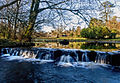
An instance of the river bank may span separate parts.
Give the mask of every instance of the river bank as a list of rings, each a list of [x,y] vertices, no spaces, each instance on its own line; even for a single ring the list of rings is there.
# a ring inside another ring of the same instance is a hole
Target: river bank
[[[34,43],[24,42],[25,43],[13,41],[5,39],[0,39],[0,48],[13,47],[28,47],[36,45]]]
[[[81,38],[77,39],[73,39],[75,38],[71,39],[72,38],[69,39],[65,38],[61,39],[57,38],[59,39],[54,38],[56,39],[50,39],[52,38],[48,39],[47,38],[45,39],[35,39],[31,40],[35,43],[38,42],[59,42],[65,40],[69,41],[70,42],[84,42],[97,43],[120,43],[120,39],[79,39]]]
[[[31,47],[29,46],[35,46],[36,43],[43,42],[60,42],[64,40],[65,40],[69,42],[81,42],[94,43],[111,43],[120,44],[120,39],[102,39],[98,40],[94,39],[79,39],[81,38],[77,39],[72,38],[74,39],[69,38],[71,39],[61,38],[62,39],[57,39],[49,38],[51,39],[45,38],[47,39],[34,39],[33,38],[32,43],[26,42],[23,43],[9,40],[5,39],[0,39],[0,48],[9,47],[29,47],[27,46]]]

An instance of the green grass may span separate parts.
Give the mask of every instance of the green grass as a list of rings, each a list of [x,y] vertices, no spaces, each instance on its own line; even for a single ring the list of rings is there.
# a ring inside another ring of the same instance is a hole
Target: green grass
[[[5,39],[0,39],[0,47],[29,47],[34,46],[34,43],[25,42],[23,43],[16,41]]]
[[[72,40],[70,39],[79,40],[87,40],[87,38],[83,38],[77,37],[61,37],[56,39],[67,39],[70,40],[68,39]]]
[[[11,41],[6,39],[0,39],[0,46],[3,47],[16,45],[16,42]]]
[[[106,42],[113,41],[119,41],[120,43],[120,38],[112,39],[90,39],[77,37],[66,37],[54,38],[50,37],[52,38],[42,38],[38,39],[38,43],[39,41],[42,42],[46,42],[47,40],[47,42],[51,41],[49,42],[53,41],[52,42],[56,41],[60,41],[65,39],[73,42],[75,41],[75,42],[88,41],[94,41],[92,42],[97,41],[104,41],[102,42],[106,41],[104,42],[108,41]]]
[[[115,38],[117,39],[100,39],[102,40],[113,41],[120,41],[120,38]]]

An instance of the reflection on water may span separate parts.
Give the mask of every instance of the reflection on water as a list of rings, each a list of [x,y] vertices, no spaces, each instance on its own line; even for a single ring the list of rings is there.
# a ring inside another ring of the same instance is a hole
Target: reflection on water
[[[58,42],[38,42],[40,43],[36,43],[35,46],[36,47],[41,47],[45,48],[43,47],[48,48],[59,48],[72,49],[84,49],[95,50],[106,51],[110,51],[119,50],[120,48],[120,44],[110,43],[95,43],[81,42],[71,42],[67,45],[63,45]]]

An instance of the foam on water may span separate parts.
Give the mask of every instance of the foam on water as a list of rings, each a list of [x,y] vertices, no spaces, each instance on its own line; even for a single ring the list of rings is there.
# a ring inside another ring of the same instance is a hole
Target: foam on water
[[[60,62],[56,65],[58,66],[65,67],[75,66],[74,65],[70,63]]]
[[[107,64],[103,64],[91,62],[65,62],[59,61],[61,62],[58,62],[57,66],[64,67],[79,67],[88,69],[91,68],[97,68],[101,66],[106,67],[107,67]],[[35,59],[29,58],[27,59],[21,56],[8,56],[4,59],[8,61],[18,60],[20,62],[26,61],[31,62],[34,64],[42,64],[50,62],[54,62],[54,60],[45,60]],[[7,55],[7,54],[6,53],[6,55]],[[3,55],[3,57],[4,57],[4,56]]]
[[[3,48],[2,51],[3,51],[7,50],[7,52],[0,53],[2,54],[2,57],[4,57],[9,61],[13,60],[26,61],[34,62],[34,64],[43,64],[49,62],[53,62],[57,63],[57,66],[66,67],[77,67],[90,68],[94,68],[98,66],[103,66],[103,64],[109,64],[110,59],[107,59],[110,57],[106,57],[110,54],[111,55],[114,53],[115,55],[115,52],[107,52],[96,51],[92,54],[96,54],[95,55],[94,57],[91,53],[90,55],[90,51],[86,50],[80,50],[74,49],[76,50],[70,49],[60,49],[44,48],[40,48],[26,49],[22,49],[18,48],[20,49],[14,48],[16,49],[11,49],[5,48],[5,50]],[[3,54],[3,53],[7,53],[8,54]]]
[[[56,65],[62,67],[79,67],[89,69],[93,68],[97,68],[101,66],[104,67],[108,67],[108,65],[106,64],[102,64],[91,62],[76,62],[70,63],[60,62]]]
[[[90,69],[88,68],[97,68],[101,66],[106,67],[107,67],[107,64],[102,64],[91,62],[74,62],[73,65],[73,67],[78,67]]]
[[[34,62],[34,64],[37,64],[37,62],[41,62],[39,63],[41,64],[49,62],[54,62],[54,60],[43,60],[30,58],[25,58],[21,56],[7,56],[7,53],[6,55],[1,57],[4,57],[2,58],[8,61],[18,60],[20,62],[28,61],[29,62]]]
[[[9,54],[3,54],[2,57],[9,56],[11,55]]]
[[[23,59],[24,61],[25,58],[21,56],[9,56],[5,58],[9,61],[14,60],[19,60]]]

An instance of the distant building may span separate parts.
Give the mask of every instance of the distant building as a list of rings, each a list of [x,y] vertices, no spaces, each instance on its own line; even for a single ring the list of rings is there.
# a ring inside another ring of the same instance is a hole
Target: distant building
[[[57,38],[62,37],[80,37],[80,33],[81,29],[79,25],[76,29],[74,28],[69,30],[61,31],[60,31],[56,29],[57,30],[52,30],[51,32],[47,32],[47,37],[53,37]]]

